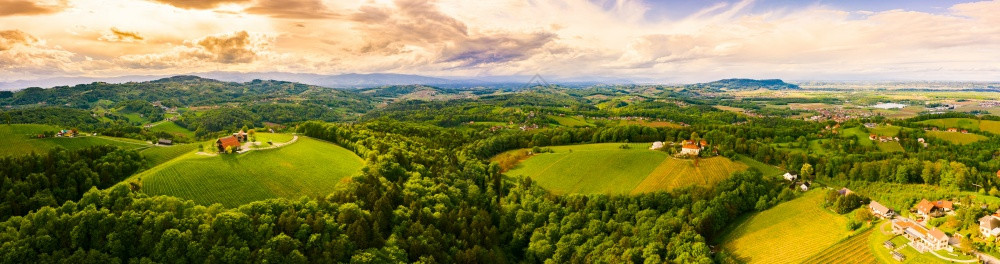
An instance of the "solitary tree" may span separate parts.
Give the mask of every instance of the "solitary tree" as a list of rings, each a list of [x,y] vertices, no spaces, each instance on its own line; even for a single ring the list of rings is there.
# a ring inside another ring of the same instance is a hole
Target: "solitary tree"
[[[800,170],[800,175],[801,175],[803,179],[812,179],[813,169],[812,165],[805,163],[807,164],[803,164]]]

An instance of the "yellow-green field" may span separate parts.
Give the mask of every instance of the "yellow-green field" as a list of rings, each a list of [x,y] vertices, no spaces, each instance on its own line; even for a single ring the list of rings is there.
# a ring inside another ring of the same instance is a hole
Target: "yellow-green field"
[[[979,120],[968,118],[944,118],[942,119],[934,119],[922,121],[917,123],[938,127],[944,129],[950,128],[969,129],[974,129],[1000,135],[1000,121],[984,120]]]
[[[558,122],[561,126],[575,127],[579,127],[592,126],[594,125],[589,123],[581,117],[569,116],[557,116],[553,115],[548,117]]]
[[[176,137],[181,137],[189,139],[194,139],[195,133],[170,121],[164,121],[150,128],[150,131],[159,132],[165,132],[173,135]]]
[[[557,194],[568,193],[585,193],[626,194],[662,191],[690,185],[711,185],[728,177],[734,172],[745,170],[748,166],[722,157],[704,158],[699,160],[699,166],[695,168],[692,160],[676,159],[664,152],[648,150],[649,143],[631,143],[629,149],[620,149],[621,143],[602,143],[551,147],[555,153],[544,153],[534,155],[517,164],[505,174],[517,177],[530,177],[541,186]]]
[[[136,140],[130,139],[95,136],[80,136],[72,138],[61,137],[43,138],[36,138],[35,136],[46,131],[58,131],[60,128],[48,125],[30,124],[15,124],[13,125],[0,125],[0,156],[22,155],[34,152],[41,153],[57,147],[73,150],[92,146],[107,145],[117,146],[128,149],[138,149],[151,146],[148,143]]]
[[[232,207],[255,201],[274,198],[297,198],[301,196],[323,196],[333,191],[337,184],[358,173],[363,165],[362,159],[348,150],[326,142],[300,136],[297,142],[275,149],[253,151],[243,154],[224,154],[216,156],[207,156],[194,153],[187,153],[132,177],[141,180],[143,192],[152,195],[170,195],[193,200],[200,204],[220,203],[228,207]]]
[[[802,263],[829,264],[857,264],[878,263],[875,256],[872,251],[868,246],[869,236],[873,232],[877,232],[876,227],[868,230],[844,240],[803,261]]]
[[[934,131],[926,131],[929,136],[944,140],[949,142],[949,143],[962,145],[976,142],[981,140],[985,140],[988,138],[981,135],[970,133],[966,134],[958,132]]]
[[[794,200],[780,204],[768,210],[751,215],[737,223],[733,229],[723,236],[722,247],[748,263],[799,263],[833,245],[851,233],[846,227],[847,218],[821,208],[824,192],[820,190],[813,190]]]

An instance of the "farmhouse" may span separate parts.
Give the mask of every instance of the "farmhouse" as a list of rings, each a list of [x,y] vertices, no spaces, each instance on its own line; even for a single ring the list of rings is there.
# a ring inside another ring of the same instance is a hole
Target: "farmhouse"
[[[871,201],[869,205],[872,214],[880,218],[890,218],[894,215],[894,211],[883,205],[875,201]]]
[[[234,151],[240,150],[241,144],[238,138],[234,136],[229,136],[231,137],[227,137],[221,138],[216,141],[216,145],[217,147],[219,152],[225,152],[227,148],[232,148],[233,152]]]
[[[653,142],[652,147],[651,145],[650,150],[658,150],[663,148],[664,146],[663,142],[659,141],[655,141],[657,142]]]
[[[245,131],[241,130],[239,132],[235,133],[233,133],[233,137],[237,139],[239,143],[240,142],[244,142],[247,141],[247,134]]]
[[[908,218],[898,218],[892,220],[892,224],[893,234],[902,235],[911,241],[910,245],[915,249],[921,252],[931,251],[944,249],[948,247],[948,238],[945,233],[937,229],[928,230],[927,228]]]
[[[937,217],[949,212],[953,211],[953,203],[949,201],[945,201],[941,200],[933,202],[923,199],[916,207],[918,213],[925,217]]]
[[[172,145],[172,140],[168,139],[162,139],[162,138],[157,141],[158,146],[159,145]]]
[[[956,128],[949,128],[948,127],[947,132],[958,132],[958,129]]]
[[[793,181],[797,180],[798,176],[789,172],[786,172],[783,176],[783,178],[789,181]],[[998,173],[1000,173],[999,171]]]
[[[807,181],[805,181],[799,186],[801,190],[801,191],[805,192],[808,191],[811,186],[811,183]]]
[[[685,140],[683,142],[681,151],[678,155],[685,156],[695,156],[699,155],[702,149],[695,141],[691,140]]]
[[[979,219],[979,229],[981,233],[984,238],[995,237],[1000,236],[1000,217],[996,214],[985,216]]]

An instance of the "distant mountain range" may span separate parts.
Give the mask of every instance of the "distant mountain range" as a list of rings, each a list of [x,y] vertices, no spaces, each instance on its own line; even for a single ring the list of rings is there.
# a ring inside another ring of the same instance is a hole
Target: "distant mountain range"
[[[689,88],[702,89],[733,90],[752,90],[763,89],[774,90],[797,89],[801,89],[798,85],[787,83],[779,79],[765,79],[761,80],[753,79],[724,79],[718,81],[688,85]]]
[[[493,87],[526,87],[533,76],[489,76],[470,78],[450,78],[403,74],[383,73],[361,74],[354,73],[331,75],[299,73],[261,72],[242,73],[238,72],[218,72],[210,72],[183,74],[230,82],[247,82],[255,79],[268,80],[279,80],[333,88],[367,88],[394,85],[425,85],[446,88]],[[98,82],[117,83],[150,81],[175,76],[180,74],[173,75],[138,75],[100,78],[96,77],[61,77],[32,80],[23,80],[8,82],[0,82],[0,90],[18,90],[31,87],[39,87],[46,88],[60,86],[68,86]],[[634,84],[632,80],[619,78],[603,77],[583,77],[579,78],[555,78],[548,80],[551,84],[557,84],[565,86],[586,86],[598,84]],[[540,83],[531,82],[535,85]]]

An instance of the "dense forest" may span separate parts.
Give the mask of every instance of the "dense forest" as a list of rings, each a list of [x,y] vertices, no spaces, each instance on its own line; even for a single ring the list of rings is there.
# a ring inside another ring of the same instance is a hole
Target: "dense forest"
[[[587,143],[705,140],[711,147],[699,155],[751,159],[783,171],[799,173],[806,180],[842,183],[863,190],[880,186],[933,186],[936,194],[970,192],[999,196],[1000,181],[995,180],[1000,137],[973,128],[988,138],[961,146],[928,136],[920,123],[929,117],[894,120],[902,152],[887,152],[827,129],[835,124],[868,133],[865,122],[886,122],[884,117],[818,122],[787,118],[805,111],[764,106],[836,101],[812,98],[742,99],[715,97],[648,86],[596,87],[581,89],[538,87],[514,91],[476,90],[473,98],[438,100],[406,100],[399,97],[429,88],[451,96],[460,92],[437,88],[404,86],[353,90],[340,90],[276,81],[231,83],[181,76],[151,82],[118,84],[97,83],[48,89],[27,89],[0,96],[4,124],[38,123],[72,127],[109,136],[149,139],[173,137],[142,125],[167,119],[204,140],[243,129],[278,124],[304,136],[339,144],[365,160],[361,172],[329,195],[260,201],[232,208],[164,196],[150,197],[122,181],[146,168],[144,157],[134,150],[97,147],[0,158],[0,196],[0,263],[61,262],[157,263],[164,262],[390,263],[405,262],[434,263],[740,263],[739,256],[711,247],[729,227],[746,214],[764,210],[800,196],[785,183],[754,168],[737,173],[713,186],[694,186],[637,195],[553,194],[530,179],[504,176],[502,165],[489,159],[505,151]],[[842,215],[874,197],[826,194],[824,206]],[[962,224],[969,226],[985,208],[961,210]],[[937,116],[1000,120],[991,116],[948,114]],[[757,115],[721,110],[718,106],[740,107]],[[635,120],[662,122],[662,126],[643,125]],[[780,80],[759,83],[770,86],[785,86]],[[718,85],[743,85],[741,80],[729,80]],[[565,126],[566,118],[581,123]]]

